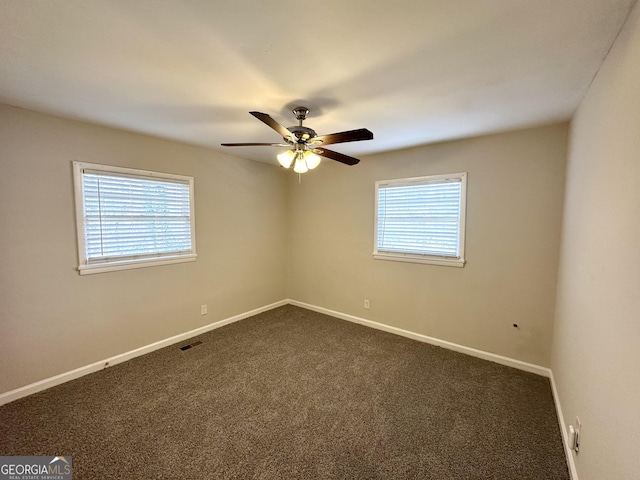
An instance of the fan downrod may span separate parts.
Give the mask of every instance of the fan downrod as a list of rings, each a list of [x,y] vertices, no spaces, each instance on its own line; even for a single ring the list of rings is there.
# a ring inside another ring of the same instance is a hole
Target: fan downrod
[[[300,122],[300,126],[302,126],[302,123],[306,118],[309,112],[308,108],[303,106],[299,106],[291,110],[296,118]]]

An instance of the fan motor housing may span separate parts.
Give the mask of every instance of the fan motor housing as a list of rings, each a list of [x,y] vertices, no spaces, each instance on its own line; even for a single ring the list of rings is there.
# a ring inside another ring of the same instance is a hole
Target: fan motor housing
[[[307,127],[301,126],[294,126],[286,128],[297,137],[299,142],[304,142],[309,139],[317,136],[316,132],[312,129]],[[287,138],[283,137],[286,142]]]

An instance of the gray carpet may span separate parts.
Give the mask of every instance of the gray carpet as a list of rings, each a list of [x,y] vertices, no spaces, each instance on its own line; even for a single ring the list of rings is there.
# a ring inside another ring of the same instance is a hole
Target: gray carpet
[[[185,351],[172,346],[0,407],[0,455],[73,455],[74,479],[207,479],[211,478],[300,479],[536,479],[569,479],[549,382],[545,378],[291,306],[285,306],[195,337],[204,343]]]

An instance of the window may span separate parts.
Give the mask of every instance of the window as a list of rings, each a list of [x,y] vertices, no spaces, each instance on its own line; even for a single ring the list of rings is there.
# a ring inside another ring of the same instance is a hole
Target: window
[[[190,261],[196,260],[193,194],[193,177],[182,176],[85,163],[73,162],[75,191],[80,274],[90,274],[116,270]]]
[[[464,248],[466,173],[452,174],[376,182],[376,215],[374,257],[378,259],[445,265],[460,267],[464,266]]]

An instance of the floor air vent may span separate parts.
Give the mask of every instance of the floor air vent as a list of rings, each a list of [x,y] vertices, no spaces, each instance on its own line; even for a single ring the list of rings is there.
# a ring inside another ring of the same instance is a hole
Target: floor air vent
[[[199,345],[203,343],[202,341],[196,341],[192,343],[181,347],[180,346],[180,350],[185,351],[191,348]]]

